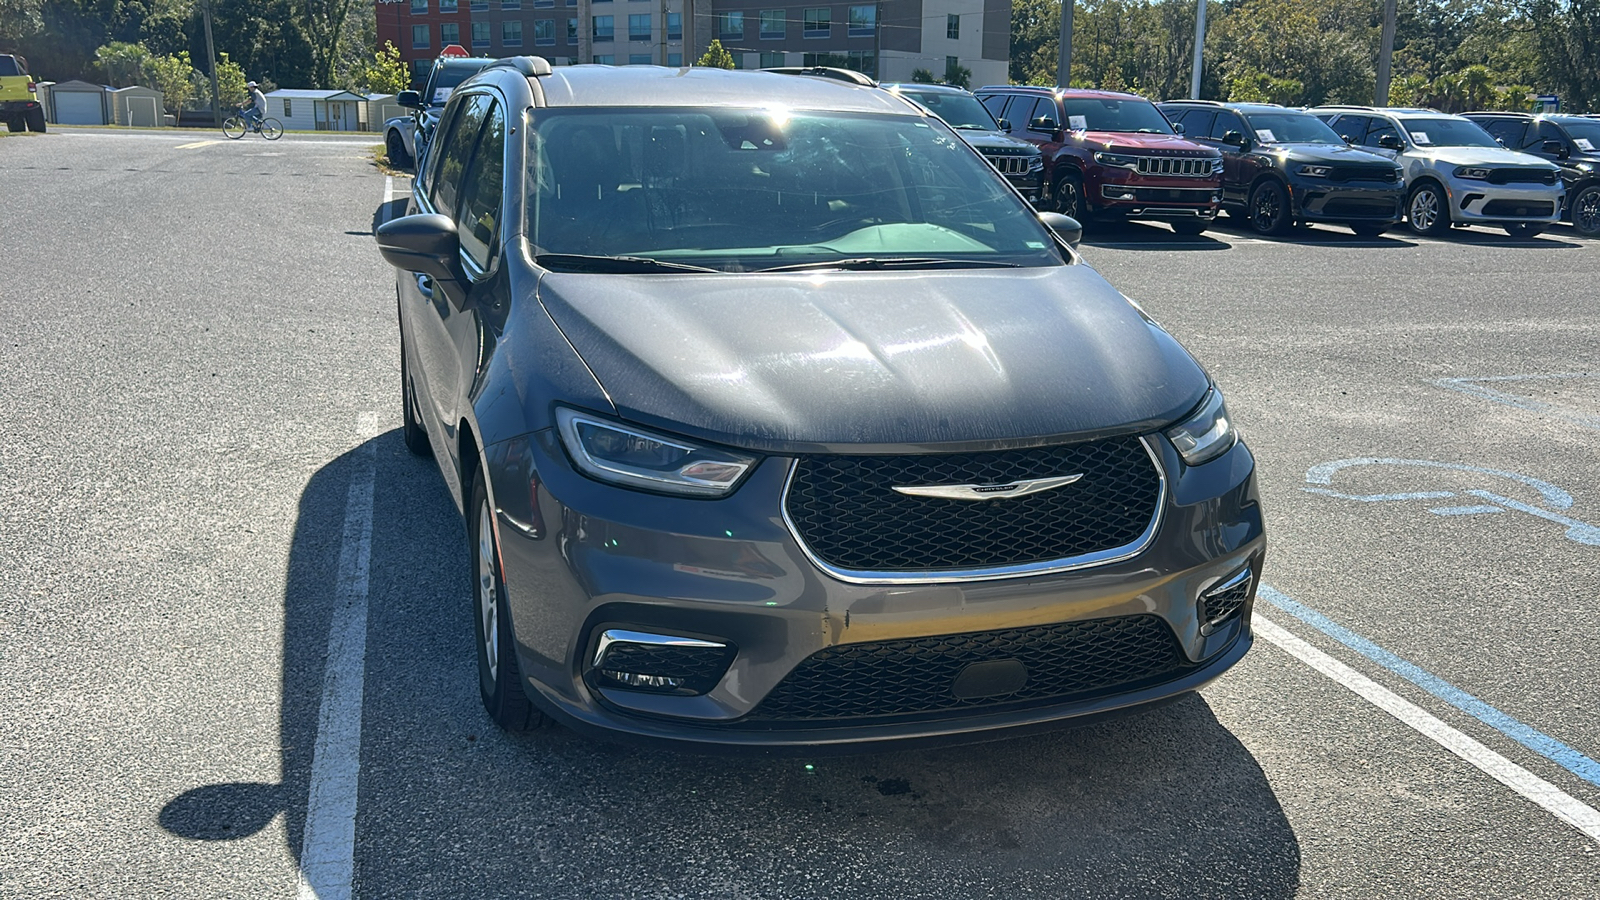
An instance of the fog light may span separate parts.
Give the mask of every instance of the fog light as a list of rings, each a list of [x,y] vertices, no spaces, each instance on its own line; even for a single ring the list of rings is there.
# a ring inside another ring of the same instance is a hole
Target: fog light
[[[672,690],[679,688],[684,684],[684,679],[677,677],[651,675],[610,670],[602,670],[600,674],[607,678],[629,687],[657,690],[663,689]]]
[[[1117,200],[1133,200],[1137,199],[1137,194],[1135,190],[1107,185],[1102,188],[1103,196],[1108,199]]]
[[[707,693],[719,682],[735,655],[735,648],[723,642],[621,629],[606,629],[597,640],[589,674],[590,683],[596,687],[681,695],[695,695]]]

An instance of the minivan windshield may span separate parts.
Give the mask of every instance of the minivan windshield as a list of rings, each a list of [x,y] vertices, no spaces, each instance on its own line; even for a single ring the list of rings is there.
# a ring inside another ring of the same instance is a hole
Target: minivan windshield
[[[1450,118],[1408,118],[1400,119],[1401,126],[1405,129],[1413,143],[1422,148],[1433,146],[1455,146],[1500,148],[1500,144],[1481,127],[1470,120]]]
[[[914,268],[1060,265],[1064,258],[1041,222],[985,160],[938,120],[910,115],[819,113],[734,109],[610,109],[540,110],[528,133],[529,192],[526,233],[535,255],[572,264],[579,257],[621,259],[632,266],[653,259],[735,272],[847,263],[852,268]]]
[[[1250,112],[1246,116],[1257,140],[1265,144],[1282,143],[1308,143],[1345,145],[1344,141],[1326,124],[1310,114],[1295,112]]]
[[[986,108],[972,95],[941,91],[918,91],[910,89],[900,89],[898,93],[916,102],[937,116],[953,128],[971,130],[996,131],[999,127]]]
[[[1078,98],[1068,97],[1062,99],[1067,121],[1059,125],[1070,131],[1118,132],[1174,134],[1167,120],[1157,108],[1148,101],[1140,99],[1098,98]]]

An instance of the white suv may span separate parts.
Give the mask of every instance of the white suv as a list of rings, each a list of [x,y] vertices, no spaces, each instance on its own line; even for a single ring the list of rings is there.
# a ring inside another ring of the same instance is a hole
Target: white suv
[[[1559,220],[1565,197],[1559,167],[1531,154],[1507,150],[1477,124],[1462,117],[1424,109],[1384,108],[1337,106],[1310,110],[1351,144],[1392,158],[1404,168],[1408,192],[1405,211],[1410,228],[1419,235],[1444,235],[1450,227],[1476,224],[1501,226],[1513,237],[1534,237]]]

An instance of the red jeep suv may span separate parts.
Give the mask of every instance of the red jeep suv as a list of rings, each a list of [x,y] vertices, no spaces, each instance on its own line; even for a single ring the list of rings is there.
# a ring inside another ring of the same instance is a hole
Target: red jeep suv
[[[1179,234],[1200,234],[1215,219],[1221,198],[1222,156],[1217,150],[1183,139],[1150,101],[1136,95],[1106,91],[1025,86],[990,86],[974,92],[994,116],[1022,129],[1020,136],[1040,146],[1045,162],[1045,177],[1055,209],[1084,223],[1091,219],[1167,220]]]

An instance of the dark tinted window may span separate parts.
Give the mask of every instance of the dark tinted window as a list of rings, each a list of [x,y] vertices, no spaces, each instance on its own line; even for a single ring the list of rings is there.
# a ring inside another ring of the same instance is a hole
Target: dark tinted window
[[[1332,129],[1315,117],[1298,111],[1286,110],[1279,112],[1251,112],[1248,118],[1248,126],[1251,130],[1250,136],[1263,143],[1305,143],[1338,144],[1343,142]]]
[[[1514,119],[1478,119],[1478,123],[1494,137],[1507,147],[1514,149],[1520,146],[1523,135],[1526,129],[1526,120]]]
[[[1237,132],[1242,135],[1246,133],[1245,125],[1238,115],[1230,111],[1224,110],[1218,112],[1208,132],[1208,136],[1213,140],[1220,141],[1231,131]]]
[[[491,259],[497,251],[503,181],[505,140],[505,117],[500,107],[491,101],[468,173],[460,191],[457,224],[461,248],[482,268],[488,268]]]
[[[438,155],[432,181],[432,199],[436,212],[455,218],[463,179],[482,124],[493,102],[487,95],[477,94],[463,98],[457,106],[459,111],[445,141],[437,147]]]
[[[1033,123],[1042,117],[1050,119],[1056,129],[1062,127],[1053,98],[1037,98],[1026,118],[1029,130],[1036,130],[1048,132],[1052,128],[1035,129]],[[1014,105],[1014,107],[1025,105],[1021,102],[1027,98],[1019,98],[1019,103]]]
[[[1185,136],[1199,138],[1207,138],[1210,132],[1211,123],[1215,115],[1215,111],[1209,109],[1176,107],[1163,110],[1174,125],[1183,124]]]
[[[1370,123],[1365,139],[1361,142],[1365,146],[1375,147],[1380,146],[1380,140],[1385,136],[1393,136],[1398,139],[1400,135],[1399,128],[1387,120],[1375,118]]]
[[[489,60],[484,60],[481,64],[467,63],[455,63],[444,65],[435,73],[431,88],[431,96],[426,99],[429,104],[441,105],[447,101],[454,88],[479,71]]]
[[[1528,134],[1525,140],[1525,148],[1536,152],[1541,151],[1543,142],[1548,141],[1555,141],[1566,144],[1565,137],[1557,126],[1547,121],[1540,121],[1536,129],[1528,128]]]
[[[24,66],[20,64],[17,58],[9,55],[0,55],[0,77],[9,77],[25,75]]]
[[[1003,117],[1003,110],[1009,95],[999,94],[985,96],[980,96],[980,100],[989,112],[997,119]]]
[[[1353,144],[1362,144],[1368,128],[1369,118],[1364,116],[1354,115],[1341,115],[1329,125],[1342,138]]]
[[[989,113],[973,96],[942,91],[920,91],[913,89],[901,89],[900,93],[932,112],[953,128],[992,131],[997,126]]]

